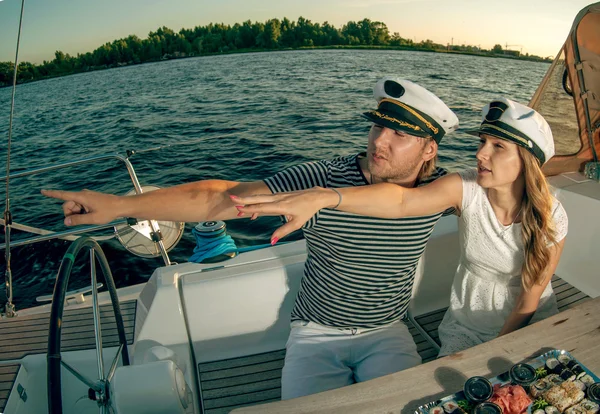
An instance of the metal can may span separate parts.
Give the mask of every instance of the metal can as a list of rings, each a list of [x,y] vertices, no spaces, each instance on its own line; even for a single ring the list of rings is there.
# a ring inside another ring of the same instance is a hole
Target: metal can
[[[493,389],[492,385],[489,380],[483,377],[477,376],[468,379],[465,383],[463,391],[467,399],[472,402],[477,403],[481,403],[487,400],[492,397],[493,393]]]
[[[600,383],[595,383],[588,386],[586,391],[587,395],[587,399],[598,404],[600,404]]]
[[[536,370],[530,365],[524,363],[520,363],[512,366],[509,372],[509,377],[512,383],[516,385],[520,385],[525,388],[529,387],[536,381],[537,377]]]
[[[479,404],[474,408],[473,413],[474,414],[501,414],[503,413],[502,408],[498,405],[494,403],[488,402],[484,402]]]

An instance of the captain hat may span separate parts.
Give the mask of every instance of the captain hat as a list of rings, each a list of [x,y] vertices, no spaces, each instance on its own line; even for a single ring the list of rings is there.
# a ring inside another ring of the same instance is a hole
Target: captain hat
[[[478,136],[482,133],[510,141],[525,148],[539,160],[541,165],[550,159],[555,153],[553,137],[549,124],[539,113],[529,107],[506,98],[502,97],[492,101],[482,109],[482,122],[478,130],[468,132],[469,134]]]
[[[432,137],[438,144],[444,135],[458,129],[458,118],[442,100],[426,89],[408,80],[392,77],[385,77],[377,82],[374,88],[374,96],[378,103],[378,108],[364,113],[363,116],[376,124],[413,135],[419,137]]]

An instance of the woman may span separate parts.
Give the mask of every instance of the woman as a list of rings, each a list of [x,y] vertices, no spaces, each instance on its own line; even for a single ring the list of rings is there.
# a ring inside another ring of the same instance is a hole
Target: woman
[[[299,192],[239,198],[232,197],[242,215],[282,214],[289,220],[273,234],[272,243],[299,228],[321,208],[333,208],[363,215],[390,218],[431,214],[453,208],[459,216],[459,234],[461,246],[461,257],[453,284],[449,309],[438,329],[442,345],[440,356],[456,352],[519,329],[533,321],[545,318],[558,312],[550,281],[561,255],[568,226],[567,216],[561,204],[551,194],[540,166],[554,155],[554,144],[549,126],[542,116],[530,108],[505,98],[499,98],[485,107],[480,128],[471,134],[481,137],[477,153],[478,169],[447,175],[428,185],[410,189],[388,183],[349,188],[315,188]]]

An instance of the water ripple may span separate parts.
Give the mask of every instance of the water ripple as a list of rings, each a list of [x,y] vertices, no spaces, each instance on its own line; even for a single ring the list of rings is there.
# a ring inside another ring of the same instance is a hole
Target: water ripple
[[[81,74],[21,85],[17,89],[12,154],[13,171],[97,155],[135,149],[141,151],[131,159],[142,184],[166,186],[207,178],[259,180],[289,165],[364,151],[369,125],[359,114],[376,106],[371,94],[374,83],[383,75],[395,75],[413,80],[438,94],[459,116],[462,129],[444,139],[440,147],[440,163],[451,170],[473,166],[477,141],[463,131],[478,126],[481,106],[501,94],[526,104],[549,66],[544,63],[404,51],[318,50],[201,57],[139,65]],[[59,203],[39,196],[39,188],[90,189],[125,194],[131,187],[126,171],[116,162],[111,161],[11,181],[11,197],[15,221],[56,230],[64,230]],[[68,242],[54,241],[14,249],[12,264],[15,281],[15,299],[19,308],[33,305],[35,296],[51,292],[59,261],[67,248]],[[160,259],[147,260],[134,258],[112,240],[104,245],[119,286],[141,282],[160,264]],[[241,246],[267,242],[277,218],[254,221],[241,220],[228,223],[229,230]],[[173,260],[183,262],[189,256],[194,244],[188,224],[184,238],[172,255]],[[8,120],[10,88],[0,89],[0,119]],[[86,278],[73,279],[72,288],[89,284]],[[8,123],[1,122],[0,136],[7,136]],[[144,148],[167,147],[159,151],[143,152]],[[6,143],[0,143],[1,153],[6,154]]]

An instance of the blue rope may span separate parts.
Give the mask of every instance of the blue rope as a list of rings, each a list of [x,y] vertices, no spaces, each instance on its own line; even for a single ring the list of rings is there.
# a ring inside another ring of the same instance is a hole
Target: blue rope
[[[242,253],[257,250],[268,247],[272,247],[272,245],[270,244],[261,244],[263,245],[248,246],[243,248],[239,248],[237,252]],[[286,242],[279,242],[279,244],[284,244],[288,242]]]
[[[216,232],[210,233],[207,237],[207,233],[202,233],[193,228],[192,231],[196,241],[196,247],[194,248],[192,256],[187,260],[190,262],[200,263],[206,259],[230,253],[242,253],[257,250],[272,246],[269,244],[265,244],[240,248],[237,247],[232,237],[226,234],[225,228],[222,229]]]
[[[192,232],[196,240],[196,246],[191,257],[187,261],[199,263],[206,259],[225,254],[235,252],[237,252],[237,247],[234,241],[230,236],[226,234],[224,228],[214,233],[208,234],[199,232],[193,227]]]

